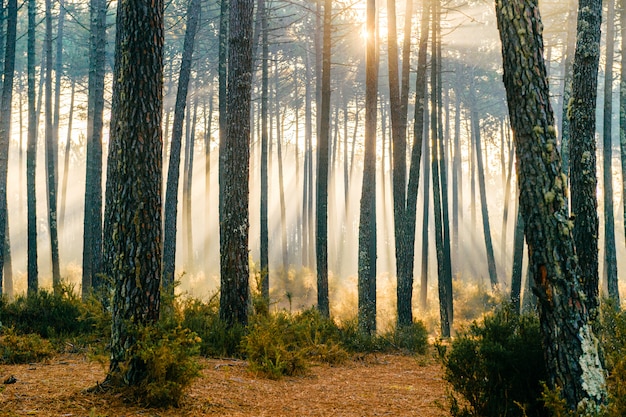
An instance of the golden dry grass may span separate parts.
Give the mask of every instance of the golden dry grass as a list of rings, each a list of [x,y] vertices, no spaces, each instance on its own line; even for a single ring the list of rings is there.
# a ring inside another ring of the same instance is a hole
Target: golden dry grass
[[[176,416],[392,416],[413,416],[430,417],[449,416],[440,406],[445,403],[446,384],[442,379],[442,368],[432,359],[393,355],[366,355],[337,367],[322,365],[312,367],[307,375],[274,381],[252,374],[244,361],[234,360],[201,359],[202,377],[195,381],[188,393],[181,408],[159,409],[146,409],[125,402],[117,395],[88,393],[84,390],[104,379],[105,371],[100,364],[88,361],[83,355],[69,354],[58,356],[45,362],[28,365],[0,365],[0,383],[12,375],[18,380],[15,384],[0,385],[0,416],[135,416],[171,417]]]

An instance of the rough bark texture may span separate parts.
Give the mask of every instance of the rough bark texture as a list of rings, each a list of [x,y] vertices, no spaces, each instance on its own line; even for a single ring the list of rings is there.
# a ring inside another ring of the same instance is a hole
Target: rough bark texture
[[[574,218],[573,235],[580,268],[587,306],[592,316],[595,317],[599,302],[598,243],[599,223],[597,209],[596,142],[595,138],[596,118],[597,77],[600,51],[602,0],[579,0],[579,7],[576,48],[573,71],[572,94],[568,107],[568,116],[570,124],[570,161],[572,214]]]
[[[27,203],[27,245],[28,293],[35,293],[38,289],[37,239],[36,191],[36,182],[35,178],[36,168],[37,140],[37,114],[35,110],[35,38],[36,16],[36,0],[28,0],[28,28],[27,51],[27,73],[28,95],[28,129],[26,165]]]
[[[265,5],[265,0],[259,0],[258,4],[261,23],[262,54],[261,63],[261,139],[260,143],[261,149],[260,178],[261,187],[260,194],[260,267],[262,279],[261,284],[261,293],[264,300],[269,303],[269,241],[268,218],[268,106],[268,90],[269,86],[268,77],[268,65],[269,55],[267,13]]]
[[[185,33],[174,115],[166,189],[164,212],[163,273],[162,271],[163,289],[173,296],[174,289],[174,278],[176,254],[176,242],[178,194],[180,171],[181,150],[183,127],[191,69],[194,44],[198,21],[200,17],[201,5],[200,0],[190,0],[187,11],[187,21]]]
[[[521,305],[522,264],[523,260],[524,236],[524,224],[522,214],[518,207],[514,232],[513,260],[511,282],[511,302],[516,312],[519,312]]]
[[[509,107],[509,114],[515,138],[520,206],[525,225],[525,233],[530,255],[530,271],[534,281],[534,290],[539,300],[538,306],[546,361],[550,377],[549,385],[561,387],[563,396],[570,408],[574,409],[583,404],[593,408],[606,401],[605,379],[597,348],[597,340],[593,334],[579,281],[580,275],[572,234],[573,223],[567,216],[565,201],[567,186],[561,168],[561,160],[556,147],[556,134],[543,55],[542,25],[537,3],[533,1],[500,0],[495,3],[502,46],[505,85]]]
[[[248,238],[249,224],[248,198],[249,194],[250,108],[251,97],[253,0],[232,0],[230,4],[229,25],[228,83],[227,94],[226,134],[224,143],[220,150],[221,169],[220,182],[221,199],[220,210],[220,255],[221,259],[220,318],[228,324],[238,323],[243,325],[247,324],[247,313],[249,294]]]
[[[135,326],[148,325],[158,320],[160,307],[161,245],[162,132],[161,128],[163,75],[163,1],[156,0],[151,3],[127,1],[118,2],[117,12],[114,79],[111,124],[111,137],[108,161],[105,218],[105,258],[109,275],[115,286],[112,309],[112,329],[110,375],[112,380],[131,385],[139,384],[145,376],[145,369],[140,358],[126,358],[126,351],[135,343],[133,332]],[[123,361],[128,365],[121,367]]]
[[[367,4],[366,21],[367,35],[366,48],[366,85],[365,108],[365,149],[360,209],[358,257],[358,290],[359,330],[365,334],[374,334],[376,330],[376,180],[376,133],[377,111],[378,69],[377,35],[375,35],[376,19],[375,0],[369,0]]]
[[[11,108],[15,63],[16,34],[17,16],[17,0],[9,0],[7,6],[7,23],[6,42],[4,62],[3,86],[0,101],[0,241],[4,244],[0,244],[0,272],[3,272],[6,256],[5,252],[6,246],[4,242],[8,239],[7,183],[8,166],[11,120]],[[0,275],[0,296],[3,296],[3,282],[2,275]]]
[[[86,175],[84,225],[82,290],[83,298],[87,296],[92,287],[98,289],[102,283],[98,276],[102,271],[102,165],[103,161],[102,142],[104,99],[104,86],[106,55],[106,19],[107,5],[106,0],[91,0],[90,15],[91,22],[90,31],[90,52],[89,59],[90,63],[88,101]]]
[[[316,245],[317,277],[317,303],[320,313],[324,316],[329,317],[330,313],[329,307],[328,270],[328,187],[330,116],[330,103],[331,87],[330,83],[331,51],[332,0],[324,0],[323,50],[322,56],[320,118],[318,138],[317,183],[316,226],[317,224]]]

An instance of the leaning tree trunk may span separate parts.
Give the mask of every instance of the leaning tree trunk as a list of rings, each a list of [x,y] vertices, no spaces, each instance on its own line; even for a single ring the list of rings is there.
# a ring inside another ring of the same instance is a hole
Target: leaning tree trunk
[[[530,255],[530,269],[539,303],[540,324],[543,337],[543,347],[550,378],[550,386],[559,386],[569,408],[575,410],[581,405],[596,407],[606,402],[605,378],[597,348],[598,343],[593,333],[579,280],[581,276],[572,234],[573,222],[568,218],[565,201],[567,186],[556,144],[556,134],[543,55],[542,25],[537,3],[533,1],[509,0],[497,0],[496,7],[498,26],[502,43],[504,74],[503,78],[509,106],[509,114],[515,138],[520,204]]]
[[[189,4],[187,12],[187,25],[185,33],[177,93],[174,114],[172,133],[164,210],[163,273],[162,277],[164,290],[172,296],[174,289],[174,279],[176,248],[177,214],[178,204],[178,190],[179,186],[182,133],[191,69],[195,37],[201,10],[201,0],[192,0]]]

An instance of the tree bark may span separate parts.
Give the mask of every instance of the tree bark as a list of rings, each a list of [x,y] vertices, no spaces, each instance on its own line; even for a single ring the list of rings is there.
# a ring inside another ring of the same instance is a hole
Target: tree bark
[[[377,111],[378,69],[378,41],[375,29],[376,25],[376,9],[375,0],[367,0],[366,21],[367,36],[366,45],[366,61],[365,132],[364,139],[365,149],[362,188],[360,206],[358,257],[358,314],[359,330],[363,333],[369,335],[375,334],[376,330],[376,133]]]
[[[159,319],[160,299],[162,227],[161,218],[162,166],[163,48],[164,37],[163,18],[163,1],[155,0],[150,5],[140,2],[117,2],[114,81],[111,114],[111,135],[108,159],[105,217],[105,259],[109,276],[115,287],[112,305],[112,330],[109,381],[131,386],[140,384],[146,376],[145,365],[140,357],[127,357],[127,350],[136,343],[135,326],[151,325]]]
[[[613,78],[613,71],[615,32],[614,0],[608,0],[605,60],[604,106],[603,125],[603,170],[604,236],[604,264],[605,276],[608,287],[608,294],[610,298],[616,301],[616,305],[620,305],[618,282],[614,224],[613,191],[612,156]]]
[[[2,89],[2,94],[0,100],[0,220],[0,274],[5,268],[5,262],[10,254],[6,253],[8,248],[5,242],[8,242],[9,236],[8,231],[9,227],[8,220],[7,197],[7,180],[9,153],[9,149],[11,130],[11,108],[15,67],[17,14],[17,0],[9,0],[7,6],[7,25],[3,80]],[[4,278],[0,275],[0,296],[3,296],[3,289],[10,295],[12,291],[12,279],[10,286],[9,283],[10,278],[5,273]],[[8,284],[3,288],[3,281]]]
[[[228,78],[228,95],[225,142],[220,150],[220,191],[222,195],[220,207],[220,266],[221,276],[220,299],[220,319],[231,326],[236,323],[246,325],[249,294],[248,234],[249,228],[248,194],[249,196],[250,109],[251,97],[253,0],[231,0],[230,5],[229,23]]]
[[[317,289],[317,302],[320,313],[326,317],[330,317],[328,285],[328,190],[330,114],[330,103],[331,89],[330,80],[331,56],[332,0],[324,0],[323,39],[321,83],[320,120],[319,126],[317,154],[317,178],[316,231]]]
[[[598,343],[593,333],[579,280],[581,271],[578,265],[572,232],[573,225],[567,214],[565,202],[567,186],[556,144],[556,131],[550,103],[546,70],[543,58],[542,25],[536,1],[498,0],[495,5],[502,46],[504,78],[511,123],[515,138],[520,204],[530,256],[530,269],[539,303],[539,311],[544,351],[551,387],[559,386],[569,408],[575,410],[586,405],[589,411],[606,402],[605,378],[597,349]]]
[[[97,289],[104,285],[99,274],[103,271],[102,258],[103,254],[102,176],[103,152],[102,148],[104,97],[104,87],[106,56],[106,22],[107,4],[106,0],[91,0],[90,15],[90,42],[89,63],[91,70],[89,76],[86,165],[86,178],[84,220],[82,295],[86,298],[92,288]]]
[[[261,28],[261,41],[262,45],[261,68],[261,147],[260,180],[261,185],[260,194],[260,257],[261,285],[261,294],[264,300],[269,304],[269,241],[268,218],[268,117],[269,81],[268,77],[269,51],[268,32],[267,13],[265,0],[259,0],[258,4]],[[306,201],[306,191],[304,197]]]
[[[27,73],[28,95],[28,126],[26,174],[27,190],[27,246],[28,294],[36,293],[38,289],[37,236],[36,191],[36,179],[35,175],[36,171],[37,137],[37,114],[35,108],[36,95],[35,78],[35,38],[36,16],[36,0],[28,0],[28,27],[27,50]]]

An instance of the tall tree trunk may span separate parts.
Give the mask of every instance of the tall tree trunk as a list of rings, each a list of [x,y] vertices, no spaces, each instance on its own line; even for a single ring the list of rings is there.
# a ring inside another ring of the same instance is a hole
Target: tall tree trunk
[[[102,146],[104,99],[104,87],[106,56],[106,22],[107,4],[106,0],[91,0],[90,15],[90,41],[89,64],[92,69],[89,73],[86,166],[86,177],[84,221],[82,294],[83,298],[87,297],[92,287],[97,290],[105,283],[99,278],[103,268],[102,260],[103,252],[102,175],[103,155]]]
[[[28,293],[31,294],[38,292],[37,234],[36,193],[36,178],[37,122],[37,114],[35,110],[35,97],[36,93],[35,82],[35,38],[36,16],[36,0],[28,0],[28,28],[27,51],[27,72],[28,94],[28,128],[26,173],[27,181],[27,247]]]
[[[137,327],[153,325],[159,318],[160,302],[162,223],[161,215],[162,167],[163,51],[164,32],[163,23],[163,1],[156,0],[149,4],[138,2],[119,2],[117,7],[114,80],[111,113],[111,136],[108,160],[105,217],[105,257],[108,275],[115,284],[112,306],[112,328],[109,379],[113,384],[136,386],[146,380],[146,363],[129,349],[136,343]]]
[[[52,92],[52,31],[51,0],[46,0],[46,14],[45,18],[46,34],[45,42],[46,58],[46,71],[45,94],[46,98],[45,111],[46,165],[48,195],[48,221],[51,249],[52,273],[54,291],[57,292],[61,282],[59,262],[59,250],[57,216],[57,184],[56,177],[57,147],[54,141],[55,137],[53,133]]]
[[[600,50],[600,32],[602,8],[602,0],[580,0],[579,8],[576,50],[574,61],[572,95],[569,115],[571,144],[570,153],[571,191],[572,211],[575,215],[573,233],[578,259],[582,274],[583,288],[586,295],[586,304],[592,318],[596,316],[598,305],[599,278],[598,267],[598,222],[596,189],[597,185],[596,170],[596,140],[595,142],[597,81]]]
[[[449,248],[446,244],[446,229],[447,216],[445,207],[447,203],[445,183],[445,165],[440,165],[445,157],[440,134],[438,108],[440,104],[440,89],[439,80],[440,66],[439,45],[439,28],[440,10],[438,4],[434,4],[433,13],[432,44],[433,55],[431,67],[431,82],[432,86],[431,99],[431,133],[432,153],[431,160],[433,184],[436,244],[438,271],[438,281],[440,305],[441,329],[441,337],[450,337],[453,318],[451,270],[450,265]]]
[[[218,146],[219,150],[218,178],[219,186],[219,206],[223,206],[223,195],[222,184],[224,180],[221,177],[224,170],[222,166],[223,162],[222,156],[225,152],[223,148],[226,142],[227,119],[228,101],[227,93],[228,81],[229,25],[229,8],[230,0],[220,0],[220,11],[218,41],[218,113],[219,135],[219,142]]]
[[[471,121],[475,148],[476,160],[478,175],[479,190],[481,203],[481,210],[483,226],[483,232],[487,257],[488,272],[490,281],[492,288],[496,288],[498,281],[495,260],[490,228],[488,211],[484,169],[481,143],[480,122],[472,90],[472,100]],[[474,89],[473,84],[470,88]]]
[[[56,55],[54,63],[55,77],[53,127],[53,136],[55,167],[55,178],[58,184],[59,178],[59,164],[58,160],[59,128],[60,106],[61,80],[63,72],[63,43],[64,37],[65,7],[65,0],[59,0],[59,10],[57,20],[56,49]]]
[[[330,103],[331,87],[330,83],[331,53],[332,0],[324,0],[323,40],[320,115],[320,129],[318,133],[317,189],[316,220],[316,241],[317,279],[317,302],[320,313],[326,317],[330,317],[328,286],[328,178],[329,139],[330,121]]]
[[[626,150],[626,52],[626,0],[621,0],[620,5],[620,25],[621,45],[620,86],[620,96],[619,100],[620,104],[619,115],[620,119],[620,154],[622,181],[623,220],[624,234],[626,237]]]
[[[248,237],[249,229],[248,195],[249,191],[250,125],[251,82],[252,70],[252,40],[253,0],[231,0],[229,21],[228,88],[228,99],[226,119],[227,132],[220,156],[221,164],[220,191],[223,195],[220,207],[220,263],[221,275],[220,298],[220,318],[228,324],[246,324],[249,293]]]
[[[460,64],[457,64],[456,71],[457,78],[454,85],[455,107],[454,138],[454,153],[452,163],[452,249],[457,261],[459,258],[459,219],[462,219],[462,211],[463,204],[461,194],[463,188],[462,179],[462,169],[460,129],[461,95],[461,86],[460,75],[461,71]]]
[[[7,7],[7,27],[3,77],[2,94],[0,100],[0,211],[0,272],[7,270],[11,266],[8,262],[10,259],[9,246],[4,243],[9,241],[9,230],[7,200],[7,180],[11,126],[11,108],[15,67],[16,32],[17,20],[17,0],[9,0]],[[4,295],[3,290],[10,295],[12,291],[12,281],[11,274],[4,273],[4,280],[5,288],[3,288],[3,279],[0,275],[0,296]]]
[[[520,195],[520,208],[524,221],[526,238],[531,256],[530,267],[539,301],[539,311],[544,350],[551,386],[559,385],[570,410],[593,411],[606,401],[605,379],[597,349],[598,343],[594,336],[579,279],[582,273],[578,266],[572,231],[572,222],[568,219],[565,199],[567,187],[561,167],[561,160],[556,147],[556,132],[549,95],[547,78],[543,55],[542,25],[536,1],[498,0],[495,5],[502,46],[504,72],[503,81],[506,89],[510,120],[515,139]],[[572,171],[576,170],[573,159]],[[574,87],[574,97],[578,97]],[[586,406],[587,410],[578,408]]]
[[[576,0],[568,0],[568,13],[566,33],[567,33],[567,40],[565,53],[565,57],[563,65],[564,69],[563,92],[563,104],[560,129],[561,141],[561,150],[563,171],[567,176],[569,173],[570,147],[570,124],[569,117],[570,107],[572,103],[571,98],[573,75],[573,64],[576,47],[577,19]]]
[[[176,252],[176,245],[178,198],[178,192],[180,176],[180,167],[183,126],[188,92],[195,38],[197,26],[201,11],[201,0],[191,0],[187,12],[187,23],[185,33],[177,93],[174,114],[169,164],[167,174],[167,180],[164,211],[164,233],[162,277],[164,291],[172,296],[174,289],[174,279]]]
[[[376,9],[375,0],[367,0],[366,23],[367,36],[366,45],[366,74],[365,135],[364,139],[365,149],[360,209],[358,256],[358,319],[359,329],[362,333],[370,335],[375,334],[376,330],[376,132],[377,110],[378,70],[378,40],[375,34],[376,20]]]
[[[264,300],[269,304],[269,242],[268,219],[268,96],[269,83],[268,74],[269,52],[267,12],[266,7],[265,0],[259,0],[258,4],[261,23],[261,41],[262,45],[261,68],[261,144],[260,182],[261,184],[260,197],[260,267],[262,280],[261,283],[261,294]]]
[[[612,153],[613,79],[613,73],[615,26],[614,0],[608,0],[607,23],[604,95],[603,140],[603,180],[604,214],[604,266],[609,297],[616,301],[616,305],[619,305],[619,295],[614,225],[613,191],[612,158]]]
[[[429,231],[430,194],[430,167],[431,163],[430,148],[430,144],[428,140],[429,124],[429,120],[428,107],[426,106],[423,111],[424,129],[423,135],[426,135],[426,140],[423,140],[423,192],[423,208],[422,231],[422,249],[421,268],[420,291],[420,305],[423,312],[427,311],[428,279],[429,249],[430,244]]]
[[[275,62],[274,74],[275,94],[276,131],[276,140],[278,167],[279,196],[281,227],[281,242],[283,266],[283,272],[286,273],[289,267],[289,259],[287,237],[287,230],[286,209],[284,185],[282,147],[282,130],[284,122],[284,115],[281,117],[280,106],[280,101],[278,92],[279,86],[279,76],[278,59]]]

